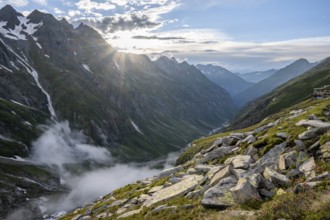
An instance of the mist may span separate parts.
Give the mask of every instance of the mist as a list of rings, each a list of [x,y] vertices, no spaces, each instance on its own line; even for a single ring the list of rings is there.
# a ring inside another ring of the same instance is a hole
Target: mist
[[[98,146],[94,146],[86,143],[87,139],[81,131],[74,131],[70,129],[68,121],[67,122],[56,123],[47,128],[43,134],[33,144],[30,159],[35,162],[48,167],[55,172],[61,177],[61,183],[70,190],[66,193],[58,194],[41,198],[34,202],[39,208],[44,218],[51,219],[56,219],[60,213],[64,213],[68,211],[92,202],[100,197],[109,193],[115,189],[119,188],[140,179],[151,177],[159,173],[160,169],[153,169],[146,165],[134,164],[116,164],[109,151],[105,148]],[[22,208],[13,213],[6,219],[21,219],[17,216],[28,216],[26,209]],[[87,163],[89,168],[85,168]]]

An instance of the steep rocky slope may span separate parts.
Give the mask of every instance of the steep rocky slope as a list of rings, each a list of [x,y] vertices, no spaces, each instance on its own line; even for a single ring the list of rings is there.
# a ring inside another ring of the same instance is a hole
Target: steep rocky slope
[[[243,79],[239,76],[220,66],[215,66],[210,64],[206,65],[202,65],[200,64],[196,66],[205,76],[213,82],[220,86],[230,93],[231,97],[246,89],[252,86],[254,84]]]
[[[191,146],[182,153],[177,162],[177,166],[162,172],[157,176],[136,182],[114,191],[91,204],[77,209],[66,215],[61,219],[188,219],[258,219],[326,219],[330,217],[328,209],[330,202],[330,147],[330,99],[313,101],[308,100],[271,116],[260,123],[242,130],[218,134],[194,141]]]
[[[249,103],[243,108],[242,108],[233,121],[230,126],[232,129],[236,128],[242,128],[253,124],[258,122],[268,115],[275,113],[284,108],[286,108],[298,103],[311,97],[314,88],[318,88],[330,84],[330,58],[326,58],[318,64],[313,68],[301,75],[293,79],[281,86],[277,88],[273,91]]]
[[[242,106],[248,102],[253,100],[261,96],[270,92],[277,87],[302,74],[306,71],[313,67],[315,64],[309,62],[305,59],[299,59],[287,66],[279,70],[270,77],[260,81],[251,87],[245,90],[233,97],[234,101],[240,106]]]
[[[15,11],[10,5],[0,9],[0,86],[0,96],[6,103],[12,102],[22,106],[29,112],[33,109],[33,114],[29,115],[30,121],[21,119],[21,121],[31,123],[32,127],[21,125],[19,130],[8,122],[0,122],[0,133],[4,138],[13,139],[30,147],[31,140],[38,136],[38,129],[34,126],[39,123],[46,123],[56,119],[59,121],[68,120],[72,128],[83,130],[89,139],[89,143],[106,147],[111,150],[114,156],[125,161],[129,160],[144,161],[159,157],[186,145],[190,140],[206,133],[219,126],[233,116],[235,109],[234,105],[228,93],[218,86],[211,82],[199,71],[194,67],[186,63],[171,62],[170,67],[159,66],[161,62],[152,62],[147,56],[121,53],[113,49],[94,29],[82,24],[75,28],[64,19],[60,21],[55,19],[52,15],[34,11],[26,17]],[[6,114],[14,114],[16,107],[8,103]],[[34,134],[28,139],[19,136],[26,131]]]

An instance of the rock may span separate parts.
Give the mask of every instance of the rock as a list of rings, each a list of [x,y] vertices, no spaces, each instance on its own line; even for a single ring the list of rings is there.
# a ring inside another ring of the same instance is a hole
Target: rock
[[[248,169],[250,164],[253,162],[253,161],[250,155],[238,155],[227,159],[225,162],[226,165],[231,164],[232,164],[234,169]]]
[[[322,154],[322,157],[326,159],[330,158],[330,142],[328,142],[326,143],[320,147],[320,150]]]
[[[223,145],[227,146],[231,146],[235,145],[238,140],[237,138],[229,136],[227,136],[223,138]]]
[[[73,220],[79,220],[82,216],[83,215],[80,214],[76,215],[72,218],[70,219]]]
[[[181,165],[179,166],[168,169],[162,171],[158,176],[160,178],[172,175],[173,174],[179,172],[183,170],[183,168]]]
[[[276,136],[283,139],[287,139],[289,136],[290,135],[286,132],[280,132],[276,134]]]
[[[217,166],[211,167],[206,176],[210,179],[212,179],[214,177],[215,173],[216,173],[222,169],[223,168],[225,167],[221,165],[219,165]]]
[[[123,200],[117,200],[111,203],[109,207],[119,206],[127,202],[129,200],[125,199],[121,199]]]
[[[204,165],[197,165],[196,167],[195,165],[195,170],[202,173],[206,173],[212,168],[210,166]]]
[[[299,167],[299,171],[305,174],[306,177],[310,177],[311,176],[311,172],[316,168],[316,166],[315,162],[314,157],[312,157],[306,161]]]
[[[256,173],[260,173],[264,171],[265,167],[269,167],[273,165],[277,165],[279,160],[279,155],[281,155],[284,151],[287,144],[284,141],[284,143],[277,145],[270,150],[253,165],[254,169],[253,171]]]
[[[236,185],[238,181],[235,177],[236,176],[230,175],[232,176],[228,176],[228,177],[222,179],[222,181],[221,179],[217,185],[218,187],[221,186],[232,185]]]
[[[141,203],[142,203],[151,198],[152,197],[146,194],[141,194],[138,199],[138,202]]]
[[[152,188],[147,192],[150,194],[154,193],[158,191],[159,191],[164,188],[162,184],[161,186],[156,186]]]
[[[330,173],[326,171],[327,172],[324,172],[321,174],[312,178],[308,179],[309,182],[313,182],[318,181],[326,180],[330,179]]]
[[[141,209],[136,209],[138,210],[134,210],[126,212],[123,214],[117,217],[117,219],[130,217],[131,216],[138,214],[143,210]]]
[[[211,188],[204,193],[204,196],[201,202],[201,203],[204,207],[211,208],[225,209],[235,204],[231,193],[228,189],[236,185],[232,184],[227,184],[221,185],[217,184],[217,185]]]
[[[301,173],[299,170],[300,169],[293,169],[291,170],[285,175],[289,178],[291,178],[299,176]]]
[[[298,136],[300,140],[306,140],[317,137],[325,133],[329,130],[330,130],[330,126],[326,126],[328,127],[323,127],[315,128],[308,130],[302,133]]]
[[[171,184],[175,184],[181,181],[181,178],[173,176],[173,177],[170,178],[169,181]]]
[[[247,136],[246,138],[241,141],[244,143],[251,144],[255,142],[256,140],[255,136],[251,134],[252,135]]]
[[[254,200],[261,200],[261,198],[257,190],[247,179],[241,178],[238,182],[236,186],[230,189],[231,192],[233,197],[234,201],[239,204],[243,204],[249,201]]]
[[[305,147],[304,141],[303,143],[301,140],[294,140],[294,143],[298,146],[298,150],[300,151],[304,149]]]
[[[176,206],[161,205],[157,207],[150,212],[145,216],[147,216],[159,213],[160,212],[166,210],[176,210],[177,208],[177,206]]]
[[[211,187],[212,186],[219,182],[222,179],[230,175],[232,170],[232,166],[230,165],[228,165],[216,173],[214,175],[210,182]]]
[[[252,185],[256,188],[261,188],[263,184],[264,180],[262,176],[259,174],[253,173],[255,174],[248,175],[247,178]]]
[[[193,174],[197,174],[200,172],[197,171],[195,171],[197,170],[193,168],[189,168],[186,173],[191,175]]]
[[[247,136],[243,133],[231,133],[230,136],[231,137],[242,140]]]
[[[300,151],[298,156],[297,159],[296,163],[296,167],[300,167],[301,165],[302,164],[307,160],[310,158],[309,154],[306,153],[302,151]]]
[[[182,208],[186,210],[193,209],[195,208],[195,205],[192,204],[189,204],[180,206]]]
[[[248,176],[249,173],[245,170],[243,169],[233,169],[232,172],[233,174],[237,179],[244,178],[247,176]]]
[[[301,109],[297,110],[292,110],[290,113],[291,116],[287,119],[290,119],[295,118],[299,116],[305,112],[305,110]]]
[[[290,181],[285,175],[278,173],[276,171],[269,169],[271,168],[266,167],[263,174],[265,178],[273,183],[277,186],[283,186],[287,185]]]
[[[98,219],[104,219],[110,216],[109,215],[107,212],[104,212],[99,214],[95,217]]]
[[[258,149],[252,146],[250,146],[245,150],[244,155],[248,155],[252,156],[258,153]]]
[[[223,143],[223,139],[221,138],[219,139],[217,139],[212,145],[212,146],[216,146],[217,147],[222,145]]]
[[[267,125],[263,125],[265,126],[262,126],[254,130],[253,133],[254,134],[260,133],[266,130],[267,129],[268,129]]]
[[[284,154],[279,157],[279,162],[278,166],[280,170],[285,170],[295,165],[297,159],[298,153],[297,151],[291,151],[289,152]]]
[[[275,194],[274,192],[269,190],[263,189],[260,190],[260,195],[261,195],[268,198],[272,198]]]
[[[312,114],[308,116],[308,120],[318,120],[318,117],[314,114]]]
[[[205,191],[209,189],[210,188],[212,187],[210,185],[206,185],[204,186],[200,189],[196,190],[193,191],[188,193],[186,196],[186,198],[190,199],[195,198],[193,199],[198,199],[199,197],[205,193]]]
[[[196,188],[201,181],[204,180],[204,177],[200,175],[191,175],[180,182],[154,193],[151,198],[147,199],[143,204],[143,206],[148,207],[158,202],[160,202],[174,197],[180,195],[187,193],[191,191]]]
[[[330,123],[324,122],[320,120],[302,120],[295,124],[297,126],[303,126],[308,127],[310,126],[316,128],[321,128],[330,127]]]
[[[228,154],[230,154],[235,147],[230,146],[228,147],[223,146],[221,147],[216,149],[210,152],[205,154],[202,158],[196,161],[198,165],[199,164],[203,164],[208,162],[214,159],[219,159]]]
[[[323,182],[321,181],[318,181],[314,182],[306,182],[297,184],[294,189],[294,193],[298,193],[302,191],[302,189],[303,189],[307,187],[313,188],[317,186]]]
[[[316,142],[307,149],[307,152],[310,152],[315,150],[320,147],[320,141],[318,141]]]

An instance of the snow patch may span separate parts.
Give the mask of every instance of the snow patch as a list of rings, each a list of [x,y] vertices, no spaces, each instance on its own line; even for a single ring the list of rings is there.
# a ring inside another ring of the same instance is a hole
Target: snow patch
[[[11,62],[10,60],[11,65],[16,69],[19,70],[19,69],[12,60]]]
[[[90,69],[88,65],[84,64],[82,64],[85,70],[86,70],[92,74],[94,74]]]
[[[116,59],[112,59],[114,60],[115,67],[120,71],[120,67]]]
[[[136,131],[143,135],[144,135],[144,134],[134,122],[135,121],[130,120],[132,125]]]
[[[75,52],[74,50],[74,55],[77,56],[76,50]]]
[[[31,36],[32,35],[37,31],[39,27],[41,27],[43,23],[42,22],[38,24],[31,23],[30,20],[25,17],[21,16],[19,16],[17,17],[20,22],[21,23],[13,28],[15,29],[6,29],[5,26],[7,25],[7,21],[0,21],[0,34],[1,34],[5,37],[14,40],[27,40],[27,36]]]
[[[0,64],[0,69],[4,69],[9,72],[13,73],[14,72],[10,69]]]
[[[40,48],[38,49],[42,49],[42,45],[41,47],[40,43],[36,42],[36,45]]]
[[[46,54],[44,56],[48,58],[50,58],[50,56]]]

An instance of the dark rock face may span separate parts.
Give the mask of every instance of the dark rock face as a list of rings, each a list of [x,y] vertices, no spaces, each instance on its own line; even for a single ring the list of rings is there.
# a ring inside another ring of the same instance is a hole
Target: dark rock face
[[[27,31],[19,33],[25,36],[17,39],[10,38],[4,33],[0,33],[0,74],[1,80],[0,97],[8,101],[13,100],[34,109],[44,115],[50,115],[51,111],[48,106],[50,98],[56,112],[58,120],[68,120],[73,128],[82,129],[89,138],[89,142],[110,148],[114,156],[119,157],[124,160],[148,160],[182,147],[192,139],[202,135],[214,128],[220,126],[231,117],[235,111],[235,107],[228,93],[218,86],[209,81],[199,70],[187,63],[179,63],[174,60],[167,61],[164,57],[154,63],[147,56],[121,53],[113,49],[94,29],[82,24],[75,28],[65,20],[58,21],[52,15],[34,11],[30,15],[24,18],[27,24],[34,25],[34,31],[29,33]],[[19,16],[23,16],[9,6],[0,10],[0,20],[11,19],[13,28],[21,24],[23,18],[15,20]],[[15,131],[6,124],[4,126],[9,133]],[[40,86],[32,75],[37,74]]]

